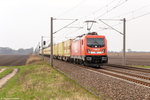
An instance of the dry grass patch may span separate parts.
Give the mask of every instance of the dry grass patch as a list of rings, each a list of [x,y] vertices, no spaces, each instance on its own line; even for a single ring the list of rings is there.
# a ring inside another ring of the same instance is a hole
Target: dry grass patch
[[[26,64],[26,65],[29,64],[37,63],[42,61],[42,58],[36,55],[32,55],[27,59]]]
[[[142,65],[131,65],[134,67],[145,68],[150,69],[150,66]]]

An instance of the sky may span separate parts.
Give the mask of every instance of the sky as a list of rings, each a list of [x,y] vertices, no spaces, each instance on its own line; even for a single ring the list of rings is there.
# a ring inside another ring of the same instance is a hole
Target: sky
[[[68,27],[77,27],[75,28],[65,28],[54,35],[54,43],[58,43],[77,36],[89,32],[85,29],[87,28],[85,21],[88,20],[94,20],[98,23],[94,23],[91,31],[97,32],[100,35],[105,35],[107,39],[108,43],[108,51],[121,51],[123,46],[123,36],[117,32],[113,30],[98,20],[101,19],[115,19],[115,20],[102,20],[106,23],[112,26],[119,31],[123,33],[123,25],[122,21],[116,20],[116,19],[121,19],[126,18],[127,22],[126,23],[126,48],[136,51],[150,51],[150,27],[149,29],[150,23],[150,0],[0,0],[0,47],[9,47],[14,49],[25,48],[29,48],[34,47],[35,49],[41,40],[41,36],[44,36],[44,40],[49,44],[50,32],[50,17],[56,18],[57,20],[54,20],[54,32],[55,32],[75,20],[58,20],[60,19],[79,19]]]

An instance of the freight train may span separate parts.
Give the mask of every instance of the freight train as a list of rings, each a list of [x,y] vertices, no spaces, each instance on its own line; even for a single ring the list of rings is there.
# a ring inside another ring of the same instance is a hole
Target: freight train
[[[108,62],[107,51],[107,41],[105,37],[106,36],[100,35],[99,36],[96,32],[92,32],[92,33],[85,34],[77,37],[78,38],[72,39],[70,39],[66,41],[56,44],[53,45],[53,58],[58,59],[65,61],[71,62],[72,63],[81,64],[91,66],[101,67],[100,66],[107,63]],[[51,53],[50,47],[47,47],[42,50],[44,51],[40,51],[40,54],[43,53],[43,55],[48,56],[50,56],[50,51]]]

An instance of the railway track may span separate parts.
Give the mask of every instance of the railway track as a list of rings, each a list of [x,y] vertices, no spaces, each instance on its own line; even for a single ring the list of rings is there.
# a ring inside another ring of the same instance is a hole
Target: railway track
[[[139,75],[129,73],[125,72],[118,71],[110,69],[97,69],[84,66],[78,66],[86,69],[87,69],[91,71],[92,71],[105,74],[111,76],[121,79],[136,83],[137,84],[143,85],[147,87],[150,87],[150,77],[147,77]]]
[[[77,67],[85,68],[85,69],[99,73],[101,73],[111,76],[121,79],[126,80],[130,82],[131,82],[145,86],[150,88],[150,77],[148,77],[136,74],[126,72],[120,71],[113,69],[108,69],[104,68],[102,69],[98,69],[94,68],[81,65],[75,64],[79,66]],[[117,68],[130,70],[135,71],[143,72],[146,73],[150,73],[149,70],[150,72],[149,68],[147,71],[147,69],[132,67],[130,68],[129,66],[125,66],[117,65],[118,66],[113,65],[109,65],[109,66]]]
[[[143,79],[150,80],[150,77],[148,77],[140,75],[130,73],[118,71],[119,70],[107,69],[106,70],[118,73],[131,76]]]
[[[142,68],[134,67],[130,66],[126,66],[113,64],[108,64],[105,66],[115,67],[116,68],[120,68],[124,69],[137,71],[146,73],[150,73],[150,69]]]

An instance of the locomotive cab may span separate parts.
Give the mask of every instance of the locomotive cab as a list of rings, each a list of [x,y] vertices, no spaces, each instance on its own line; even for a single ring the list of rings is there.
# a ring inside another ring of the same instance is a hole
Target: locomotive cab
[[[98,34],[94,32],[89,34],[84,37],[85,43],[84,50],[85,48],[85,53],[84,60],[85,64],[93,66],[99,66],[104,64],[108,62],[107,51],[107,42],[105,36],[100,35],[96,35]]]

